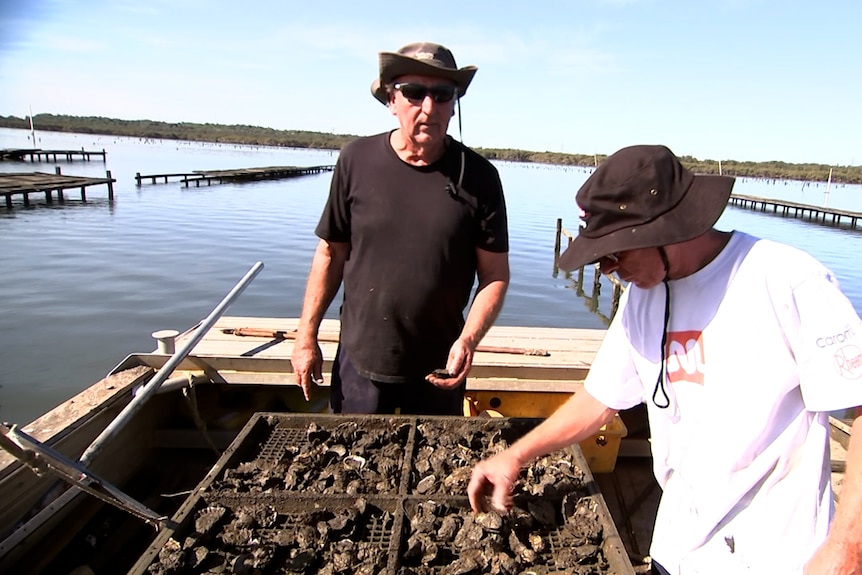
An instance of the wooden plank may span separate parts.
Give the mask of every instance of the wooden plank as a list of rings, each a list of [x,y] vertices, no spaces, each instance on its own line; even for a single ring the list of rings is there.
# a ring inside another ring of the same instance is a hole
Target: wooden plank
[[[476,354],[468,383],[468,390],[512,390],[554,393],[571,393],[580,389],[604,334],[604,330],[590,329],[496,326],[491,328],[483,343],[515,347],[533,347],[551,350],[548,357],[480,352]],[[224,331],[247,327],[272,331],[297,329],[298,318],[223,316],[191,352],[189,357],[178,365],[173,376],[189,373],[215,372],[225,383],[236,384],[279,385],[295,383],[290,359],[294,341],[287,339],[237,336]],[[169,359],[167,355],[152,353],[131,355],[126,362],[141,362],[159,370]],[[325,381],[329,380],[338,343],[326,341],[320,343],[324,359],[323,369]],[[330,339],[338,338],[339,320],[327,319],[321,323],[320,335]],[[192,337],[194,327],[177,337],[177,346]]]
[[[572,349],[573,344],[579,347],[597,350],[604,336],[605,329],[559,328],[525,327],[515,326],[495,326],[491,327],[481,343],[491,345],[516,345],[520,347],[535,347],[531,344],[538,342],[549,342],[545,347],[552,350]],[[238,337],[223,333],[222,329],[235,329],[245,327],[251,327],[272,330],[296,330],[299,322],[298,318],[276,318],[229,316],[224,316],[214,326],[205,339],[229,341]],[[340,331],[340,321],[332,319],[324,319],[321,325],[319,335],[337,337]]]
[[[830,426],[830,437],[840,445],[842,446],[844,450],[849,449],[850,431],[851,426],[847,423],[836,417],[830,416],[829,420]]]
[[[547,349],[550,353],[549,357],[485,352],[476,352],[469,381],[472,389],[498,388],[502,385],[523,385],[524,389],[549,391],[568,390],[567,385],[584,380],[604,335],[604,330],[494,326],[481,344],[486,345]],[[216,371],[228,382],[238,382],[247,377],[248,383],[265,380],[275,383],[285,374],[293,374],[290,359],[293,348],[293,340],[277,338],[245,337],[223,331],[247,327],[272,331],[297,329],[298,318],[274,318],[227,316],[221,318],[195,347],[188,358],[177,367],[178,371],[199,372],[204,369]],[[324,341],[320,344],[324,359],[323,372],[328,373],[331,369],[338,344],[333,341]],[[337,320],[327,319],[321,324],[320,335],[331,340],[337,338],[340,324]],[[167,360],[168,356],[153,354],[138,358],[158,370]],[[191,337],[194,327],[177,337],[178,346]]]
[[[229,372],[239,374],[264,373],[292,373],[292,366],[288,357],[267,358],[257,357],[219,356],[191,355],[176,367],[177,372],[189,372],[200,373],[205,367],[217,372],[227,379]],[[588,367],[565,365],[529,366],[516,364],[506,365],[492,365],[475,363],[471,373],[471,378],[501,378],[557,381],[582,380],[588,371]],[[135,356],[158,370],[168,361],[170,356],[155,354],[139,354]],[[324,355],[323,373],[330,373],[332,366],[332,361]],[[334,355],[334,343],[332,345],[330,358]],[[533,358],[526,356],[518,356],[528,360]]]
[[[552,346],[549,340],[537,339],[530,341],[514,339],[507,339],[502,345],[537,347],[549,350],[550,356],[536,356],[482,352],[475,353],[473,371],[476,376],[490,376],[501,373],[503,369],[513,370],[518,369],[534,373],[533,377],[546,377],[538,374],[537,370],[548,372],[563,370],[572,371],[575,376],[589,368],[599,346],[595,340],[588,340],[585,344],[576,340],[566,342],[562,340]],[[260,360],[284,361],[289,362],[293,347],[293,340],[253,338],[227,336],[234,339],[226,339],[217,333],[211,339],[208,334],[192,351],[192,355],[203,358],[214,358],[225,367],[224,361],[230,358],[254,358]],[[330,362],[334,359],[338,343],[330,342],[321,342],[321,349],[325,362]]]

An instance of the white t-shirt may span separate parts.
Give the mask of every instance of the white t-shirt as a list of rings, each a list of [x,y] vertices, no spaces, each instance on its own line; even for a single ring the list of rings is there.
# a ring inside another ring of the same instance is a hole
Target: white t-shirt
[[[665,394],[658,390],[656,401],[669,407],[661,410],[653,400],[659,369],[665,305],[664,284],[645,290],[629,285],[584,384],[589,393],[613,409],[626,409],[644,401],[648,405],[655,476],[663,489],[650,555],[672,573],[802,573],[802,567],[825,538],[833,511],[830,478],[828,412],[862,405],[862,322],[829,270],[811,256],[792,247],[735,232],[726,247],[712,262],[691,276],[669,282],[671,308],[668,325]]]

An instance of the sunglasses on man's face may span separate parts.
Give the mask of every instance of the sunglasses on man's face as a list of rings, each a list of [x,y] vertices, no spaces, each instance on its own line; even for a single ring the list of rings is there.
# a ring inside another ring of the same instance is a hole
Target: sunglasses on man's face
[[[430,96],[435,103],[443,103],[451,101],[455,96],[457,92],[456,86],[448,84],[441,84],[433,86],[426,86],[421,84],[411,83],[395,83],[392,88],[401,92],[404,97],[412,102],[422,102],[426,97]]]

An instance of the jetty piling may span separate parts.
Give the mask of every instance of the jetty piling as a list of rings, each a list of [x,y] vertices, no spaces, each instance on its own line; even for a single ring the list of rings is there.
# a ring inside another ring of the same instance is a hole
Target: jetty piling
[[[609,315],[602,314],[599,309],[599,298],[601,294],[602,284],[601,279],[603,275],[598,263],[589,264],[594,270],[591,288],[588,295],[584,289],[585,283],[585,265],[578,269],[574,283],[576,294],[584,300],[589,310],[600,318],[608,326],[617,311],[624,286],[617,276],[609,275],[605,276],[612,285],[611,306]],[[562,219],[558,218],[556,224],[556,234],[554,252],[554,271],[553,276],[557,277],[559,270],[559,261],[563,236],[567,237],[567,247],[571,244],[574,238],[563,226]],[[570,273],[566,271],[566,277],[570,277]]]
[[[557,270],[557,264],[561,251],[562,223],[562,218],[557,218],[556,223],[556,233],[554,250],[555,258],[555,274]]]

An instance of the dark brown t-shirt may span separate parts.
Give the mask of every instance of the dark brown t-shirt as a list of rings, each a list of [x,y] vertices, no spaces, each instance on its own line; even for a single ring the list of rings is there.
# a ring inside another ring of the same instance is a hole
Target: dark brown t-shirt
[[[417,167],[402,162],[389,144],[389,133],[354,140],[342,150],[333,175],[329,198],[315,233],[327,241],[351,243],[351,248],[344,272],[344,297],[341,310],[341,340],[356,370],[365,377],[382,382],[401,383],[444,366],[452,343],[459,335],[464,323],[464,313],[476,278],[476,248],[494,252],[508,252],[507,218],[502,187],[497,170],[486,159],[451,139],[444,157],[431,166]],[[464,161],[463,181],[459,187],[462,157]]]

